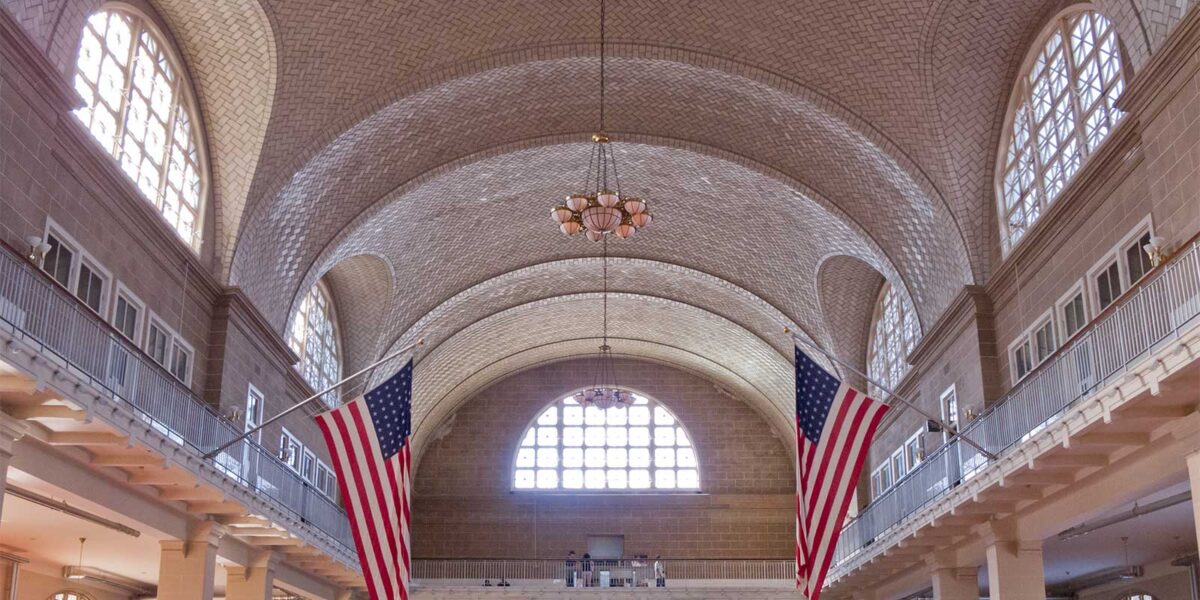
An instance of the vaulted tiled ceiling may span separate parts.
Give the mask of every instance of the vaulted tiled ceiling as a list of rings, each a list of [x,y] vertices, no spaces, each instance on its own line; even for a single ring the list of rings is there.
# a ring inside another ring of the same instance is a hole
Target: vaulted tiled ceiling
[[[221,277],[242,288],[281,332],[298,295],[326,274],[342,311],[348,366],[360,364],[420,335],[430,340],[418,372],[418,419],[448,415],[459,400],[501,374],[595,347],[599,246],[557,234],[547,215],[550,204],[577,186],[587,161],[586,136],[598,126],[598,2],[246,0],[152,0],[188,62],[206,128],[213,181],[212,240],[202,253]],[[779,325],[785,322],[834,352],[862,354],[870,301],[857,297],[886,277],[913,303],[923,328],[930,327],[964,284],[984,282],[999,258],[991,177],[1009,90],[1032,36],[1064,2],[947,0],[680,2],[608,0],[609,130],[617,140],[625,189],[651,198],[657,222],[633,239],[611,243],[613,289],[620,291],[617,352],[677,364],[722,382],[771,415],[787,403],[788,350]],[[68,77],[82,22],[101,0],[0,0]],[[1096,4],[1115,22],[1133,69],[1141,66],[1181,11],[1173,0],[1101,0]]]

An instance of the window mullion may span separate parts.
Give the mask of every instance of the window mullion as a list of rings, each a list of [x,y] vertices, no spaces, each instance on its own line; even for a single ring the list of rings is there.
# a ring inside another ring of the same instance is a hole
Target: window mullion
[[[168,175],[173,154],[174,132],[174,127],[178,117],[178,112],[181,108],[180,99],[181,94],[178,88],[181,84],[183,78],[177,72],[175,80],[171,85],[172,101],[166,124],[166,135],[164,141],[164,155],[162,159],[162,169],[158,189],[158,201],[160,205],[160,210],[165,207],[166,199]],[[180,209],[183,209],[182,201],[179,201]],[[172,223],[173,227],[178,224]]]
[[[130,17],[130,46],[124,71],[125,79],[121,101],[116,122],[116,128],[112,152],[120,164],[124,152],[123,138],[127,130],[126,121],[131,101],[134,77],[135,62],[141,34],[141,20]]]
[[[1089,154],[1084,121],[1085,114],[1082,109],[1076,87],[1080,84],[1078,66],[1075,62],[1073,38],[1069,29],[1070,23],[1064,18],[1061,22],[1063,30],[1064,43],[1063,50],[1066,56],[1065,62],[1068,78],[1067,93],[1073,109],[1074,121],[1073,127],[1075,140],[1079,147],[1079,158],[1080,166]],[[1086,56],[1083,63],[1087,62]]]

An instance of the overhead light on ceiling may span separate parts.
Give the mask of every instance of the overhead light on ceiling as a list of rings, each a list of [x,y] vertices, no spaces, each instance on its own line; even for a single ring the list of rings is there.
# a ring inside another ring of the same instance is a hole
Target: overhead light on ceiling
[[[155,596],[155,588],[142,582],[93,567],[81,566],[63,566],[63,578],[74,581],[80,581],[104,586],[121,591],[138,598],[149,598]]]
[[[605,28],[606,18],[605,1],[601,0],[600,37],[600,87],[599,91],[600,113],[599,130],[592,135],[592,148],[583,188],[552,208],[551,216],[565,235],[570,236],[583,232],[589,240],[596,241],[607,238],[610,234],[620,238],[627,238],[650,224],[653,218],[644,199],[622,196],[620,186],[615,153],[611,147],[611,139],[605,131],[605,96],[606,82],[605,59]]]

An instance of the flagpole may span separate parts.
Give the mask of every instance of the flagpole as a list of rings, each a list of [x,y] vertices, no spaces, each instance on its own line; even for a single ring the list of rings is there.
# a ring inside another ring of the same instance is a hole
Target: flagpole
[[[351,380],[373,369],[379,365],[424,344],[424,339],[422,338],[382,358],[320,391],[265,421],[259,425],[224,443],[202,456],[206,460],[210,460],[222,451],[260,431],[274,422],[298,410],[311,402],[340,387]]]
[[[960,433],[957,428],[951,426],[940,418],[932,415],[912,402],[896,393],[888,387],[883,385],[855,367],[838,358],[831,353],[811,342],[797,336],[790,328],[785,326],[783,331],[792,337],[793,341],[818,351],[828,359],[862,377],[877,388],[884,392],[892,399],[896,400],[929,420],[937,423],[951,435],[951,439],[957,438],[976,449],[990,460],[994,460],[998,457],[970,438]]]

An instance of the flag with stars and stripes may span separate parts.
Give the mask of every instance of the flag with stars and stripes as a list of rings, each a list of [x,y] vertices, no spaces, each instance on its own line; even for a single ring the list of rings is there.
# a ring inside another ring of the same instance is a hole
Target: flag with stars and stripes
[[[412,380],[413,364],[411,360],[404,367],[384,383],[342,406],[317,416],[316,421],[327,442],[353,533],[364,577],[372,600],[407,600],[411,561],[410,557],[411,491],[410,477],[411,459],[410,451]]]
[[[871,443],[877,428],[888,407],[837,379],[796,347],[795,352],[797,447],[796,528],[796,584],[807,600],[817,600],[832,560],[839,535]]]

